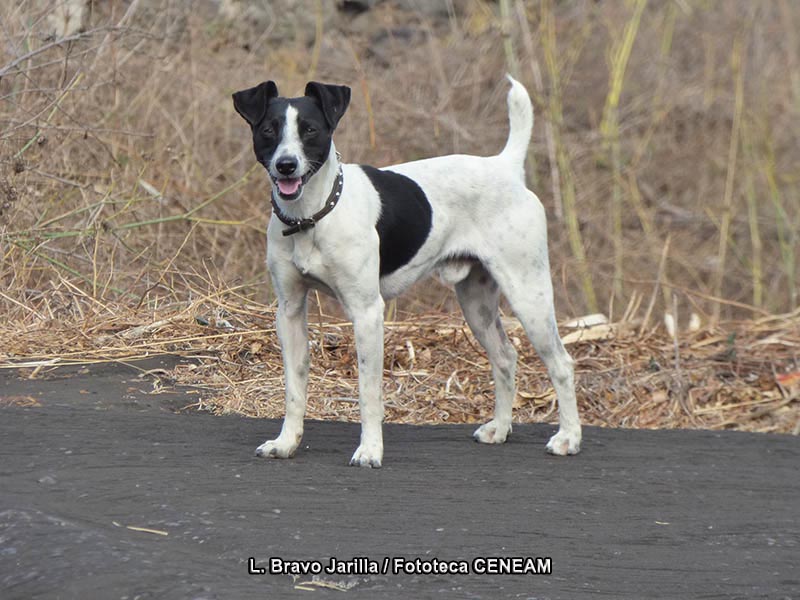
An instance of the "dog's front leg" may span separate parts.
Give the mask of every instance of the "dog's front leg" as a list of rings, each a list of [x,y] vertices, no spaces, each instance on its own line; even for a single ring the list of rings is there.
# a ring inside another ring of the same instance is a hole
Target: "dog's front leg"
[[[360,443],[350,461],[350,465],[365,467],[380,468],[383,454],[382,423],[384,415],[382,396],[383,350],[383,317],[384,303],[379,293],[367,301],[348,302],[346,307],[353,323],[358,361],[359,393],[359,404],[362,427]]]
[[[256,455],[264,457],[287,458],[293,456],[302,438],[303,432],[303,420],[305,415],[309,366],[308,332],[307,319],[307,290],[301,284],[289,285],[275,281],[275,287],[278,297],[278,308],[276,318],[276,325],[283,357],[285,384],[285,415],[281,432],[276,439],[267,441],[256,449]]]

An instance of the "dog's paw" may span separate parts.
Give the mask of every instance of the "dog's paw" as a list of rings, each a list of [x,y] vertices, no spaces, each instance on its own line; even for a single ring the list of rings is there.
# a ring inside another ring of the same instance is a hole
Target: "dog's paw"
[[[268,458],[291,458],[294,454],[300,442],[294,443],[288,442],[280,436],[277,439],[268,441],[259,446],[255,452],[256,456]]]
[[[560,430],[554,435],[550,439],[546,446],[547,453],[563,456],[568,455],[574,455],[580,452],[581,436],[580,427],[577,431],[571,432]]]
[[[354,466],[372,468],[381,468],[382,462],[383,449],[381,445],[369,445],[361,444],[356,450],[350,461],[350,466]]]
[[[494,419],[479,427],[473,434],[473,439],[477,442],[488,444],[501,444],[505,442],[507,437],[512,432],[512,427],[510,423],[504,426],[500,424]]]

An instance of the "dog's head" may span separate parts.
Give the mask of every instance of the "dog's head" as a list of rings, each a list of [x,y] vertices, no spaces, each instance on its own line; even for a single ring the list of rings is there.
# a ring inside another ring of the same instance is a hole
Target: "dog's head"
[[[350,99],[350,87],[309,82],[302,97],[292,98],[279,97],[275,82],[267,81],[255,87],[233,93],[234,108],[251,126],[256,158],[267,170],[279,197],[285,200],[296,200],[302,196],[304,186],[329,157],[333,132],[348,106]]]

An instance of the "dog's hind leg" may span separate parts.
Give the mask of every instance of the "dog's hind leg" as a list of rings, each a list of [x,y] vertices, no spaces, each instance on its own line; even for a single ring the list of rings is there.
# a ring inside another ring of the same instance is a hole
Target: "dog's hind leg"
[[[515,378],[517,354],[503,329],[498,310],[499,285],[481,264],[471,268],[469,275],[455,286],[457,297],[467,322],[476,338],[487,353],[490,362],[495,383],[495,392],[496,396],[494,418],[477,429],[473,435],[475,440],[484,443],[503,443],[511,430],[512,406],[515,395]]]
[[[514,251],[495,256],[489,268],[499,283],[515,314],[522,324],[528,337],[547,369],[557,395],[559,411],[559,430],[549,441],[546,447],[548,452],[558,455],[576,454],[580,451],[581,429],[575,392],[573,361],[563,346],[556,324],[552,286],[546,254],[544,259],[520,269],[520,265],[525,263],[524,256],[515,256]]]

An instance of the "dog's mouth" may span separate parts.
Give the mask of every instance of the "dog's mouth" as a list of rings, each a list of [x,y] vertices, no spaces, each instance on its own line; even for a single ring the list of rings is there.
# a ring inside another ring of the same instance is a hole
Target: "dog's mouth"
[[[303,181],[301,177],[295,177],[293,178],[282,178],[274,180],[280,194],[280,195],[286,199],[292,199],[298,197],[303,185]]]
[[[300,177],[271,176],[273,186],[281,199],[288,201],[297,200],[302,194],[303,188],[312,174],[307,173]]]

